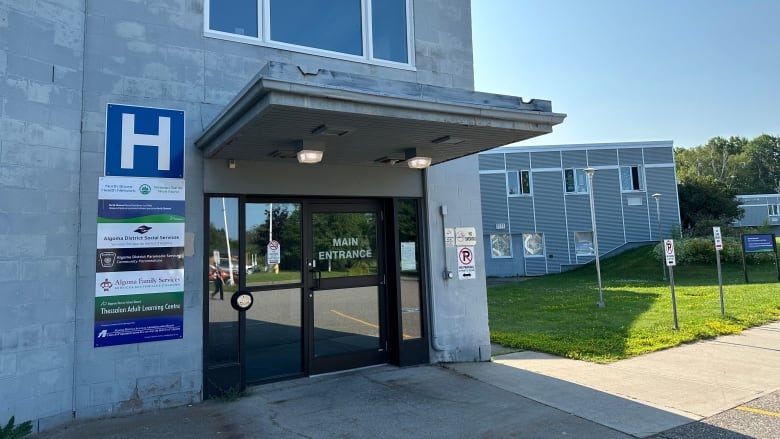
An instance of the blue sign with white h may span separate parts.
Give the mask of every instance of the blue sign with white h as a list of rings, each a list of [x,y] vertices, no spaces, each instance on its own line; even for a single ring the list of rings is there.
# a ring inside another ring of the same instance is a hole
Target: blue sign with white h
[[[184,178],[184,111],[157,108],[108,104],[106,118],[105,176],[155,177],[160,178]]]

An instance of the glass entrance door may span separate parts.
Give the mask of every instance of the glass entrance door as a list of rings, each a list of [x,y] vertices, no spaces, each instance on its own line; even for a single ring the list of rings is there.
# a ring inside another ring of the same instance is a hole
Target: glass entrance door
[[[308,352],[311,373],[321,373],[387,362],[386,345],[387,336],[386,321],[386,306],[384,246],[381,209],[378,203],[364,202],[352,204],[312,204],[307,216],[309,226],[306,231],[307,251],[307,272],[305,287],[308,298],[306,315],[310,316]]]

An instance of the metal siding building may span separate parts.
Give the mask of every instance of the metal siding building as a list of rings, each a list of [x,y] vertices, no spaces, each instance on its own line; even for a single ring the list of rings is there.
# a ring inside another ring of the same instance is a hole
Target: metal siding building
[[[770,226],[773,233],[780,234],[780,194],[758,194],[754,195],[737,195],[737,198],[744,213],[743,217],[732,224],[736,227],[749,227]]]
[[[593,178],[596,233],[600,255],[607,255],[641,244],[654,242],[671,236],[681,226],[672,141],[561,145],[533,147],[502,147],[479,154],[479,163],[487,276],[534,276],[564,271],[594,260],[590,196],[590,188],[583,170],[589,167],[596,169]],[[508,194],[507,179],[517,178],[513,172],[528,170],[530,194]],[[511,243],[508,251],[502,249],[501,242]],[[657,202],[652,194],[661,194]]]

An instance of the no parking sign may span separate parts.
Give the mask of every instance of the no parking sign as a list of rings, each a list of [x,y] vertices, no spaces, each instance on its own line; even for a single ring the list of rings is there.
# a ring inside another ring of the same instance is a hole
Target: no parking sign
[[[459,279],[474,279],[476,276],[474,257],[474,247],[458,247],[458,275]]]

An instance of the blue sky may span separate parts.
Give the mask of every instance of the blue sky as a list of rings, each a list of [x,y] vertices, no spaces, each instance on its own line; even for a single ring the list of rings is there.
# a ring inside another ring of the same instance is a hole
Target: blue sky
[[[780,0],[472,0],[475,88],[480,91],[551,100],[554,111],[568,114],[563,123],[553,128],[553,133],[522,142],[526,145],[663,140],[672,140],[677,147],[698,146],[715,136],[740,136],[752,138],[763,133],[780,136]]]

